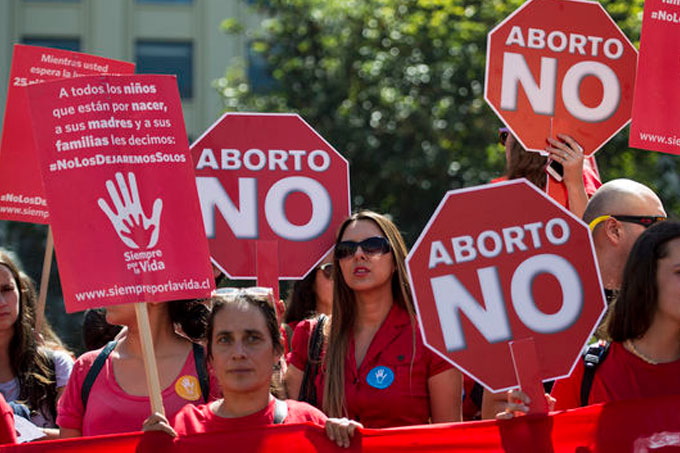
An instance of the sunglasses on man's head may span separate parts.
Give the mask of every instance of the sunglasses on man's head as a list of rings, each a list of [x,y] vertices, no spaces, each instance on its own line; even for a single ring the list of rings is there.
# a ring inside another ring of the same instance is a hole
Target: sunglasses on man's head
[[[335,248],[335,254],[338,260],[354,256],[359,246],[365,254],[369,256],[388,253],[391,249],[389,241],[383,237],[376,236],[374,237],[368,238],[360,242],[350,241],[343,241],[337,244]]]
[[[658,222],[667,220],[667,217],[663,216],[645,216],[623,215],[604,215],[596,218],[589,224],[591,231],[600,223],[608,219],[609,218],[613,218],[622,222],[632,223],[640,225],[647,228]]]
[[[325,263],[321,265],[318,268],[323,274],[327,279],[331,279],[333,274],[333,263]]]
[[[498,129],[500,130],[498,132],[499,136],[499,143],[504,146],[506,145],[507,138],[509,134],[509,130],[507,128],[503,127]]]

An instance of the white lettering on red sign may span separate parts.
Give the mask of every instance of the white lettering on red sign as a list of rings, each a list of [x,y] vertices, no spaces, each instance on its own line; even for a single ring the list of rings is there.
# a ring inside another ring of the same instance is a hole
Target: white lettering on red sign
[[[482,232],[475,238],[468,235],[454,237],[450,238],[451,246],[451,254],[442,241],[433,241],[430,245],[429,270],[441,265],[449,265],[474,261],[480,255],[486,258],[494,258],[504,251],[509,255],[517,251],[527,251],[531,247],[539,250],[542,246],[540,231],[543,229],[543,233],[548,242],[554,245],[562,245],[567,242],[570,236],[570,230],[567,222],[562,218],[557,217],[547,221],[544,228],[543,222],[535,222],[526,224],[522,226],[512,226],[504,228],[499,232],[488,230]],[[530,235],[525,243],[526,232]]]
[[[562,82],[561,91],[562,101],[571,115],[582,121],[595,123],[604,121],[613,115],[618,107],[621,99],[621,87],[616,73],[607,65],[597,61],[587,60],[575,64],[568,69]],[[521,85],[535,113],[548,116],[554,116],[557,85],[557,58],[541,57],[539,83],[534,77],[523,54],[508,51],[504,53],[501,92],[501,109],[508,111],[516,111],[518,107],[518,92]],[[605,39],[601,37],[554,31],[547,33],[543,29],[529,28],[525,36],[521,27],[515,25],[511,30],[505,43],[508,47],[512,46],[535,49],[548,49],[556,53],[564,52],[586,56],[598,57],[601,53],[610,60],[618,60],[623,54],[625,45],[617,38]],[[583,103],[579,90],[582,81],[589,76],[596,77],[601,83],[603,90],[602,98],[597,106],[590,107]]]
[[[511,295],[513,308],[518,317],[528,328],[536,332],[547,334],[556,333],[568,328],[577,320],[583,306],[583,288],[577,271],[567,260],[557,255],[549,254],[540,254],[528,258],[516,268],[511,281]],[[484,305],[480,304],[454,275],[450,274],[432,278],[430,282],[442,330],[445,346],[448,353],[467,348],[460,318],[461,313],[465,315],[490,344],[513,339],[503,295],[498,269],[494,266],[477,269],[477,274]],[[537,307],[532,294],[532,283],[541,274],[549,274],[556,278],[562,290],[562,301],[560,309],[556,313],[548,314],[543,312]]]
[[[315,179],[300,176],[282,178],[269,188],[265,197],[264,211],[266,220],[274,232],[282,238],[294,241],[308,241],[322,234],[330,223],[332,216],[332,201],[325,187]],[[258,227],[257,196],[258,192],[256,178],[239,178],[238,209],[226,192],[217,177],[196,177],[196,181],[206,234],[207,238],[215,238],[216,211],[219,211],[236,237],[240,239],[255,239],[259,238]],[[309,221],[302,225],[297,225],[289,221],[285,209],[286,197],[295,192],[299,192],[307,196],[312,206],[312,212]]]
[[[331,156],[324,150],[314,150],[310,152],[303,150],[287,150],[271,149],[264,151],[253,147],[243,152],[237,149],[221,149],[219,163],[213,150],[209,148],[203,148],[196,167],[197,171],[208,167],[217,170],[238,170],[242,168],[252,171],[278,171],[301,171],[307,169],[317,172],[324,172],[331,166]]]
[[[600,55],[600,48],[606,57],[612,60],[618,59],[623,55],[624,49],[624,45],[619,39],[613,38],[605,39],[598,36],[588,36],[576,33],[571,33],[567,34],[561,31],[556,30],[546,34],[545,30],[534,28],[528,28],[525,39],[521,26],[513,26],[504,45],[509,46],[516,45],[523,48],[539,49],[543,49],[547,48],[556,53],[566,52],[573,54],[596,57]]]

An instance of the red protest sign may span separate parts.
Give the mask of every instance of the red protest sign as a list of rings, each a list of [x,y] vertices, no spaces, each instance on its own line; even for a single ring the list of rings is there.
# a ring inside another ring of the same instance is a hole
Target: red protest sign
[[[16,44],[14,48],[0,149],[0,219],[44,224],[49,223],[49,214],[39,169],[36,147],[31,129],[31,121],[26,92],[28,86],[47,81],[93,74],[112,73],[134,73],[134,64],[91,55],[68,51]]]
[[[71,312],[93,307],[124,303],[207,297],[214,286],[207,245],[200,219],[200,212],[176,80],[173,76],[137,75],[133,76],[90,76],[33,85],[28,88],[28,96],[45,189],[49,204],[62,286],[67,311]]]
[[[638,65],[629,144],[634,147],[680,155],[680,69],[680,5],[680,1],[646,0],[645,3]]]
[[[407,265],[424,341],[434,351],[492,390],[500,391],[517,385],[509,344],[533,337],[542,379],[555,379],[569,374],[605,307],[595,256],[587,226],[524,179],[448,192],[429,221],[407,258]]]
[[[527,150],[541,151],[545,149],[547,137],[553,137],[560,133],[573,136],[589,155],[594,153],[630,121],[637,54],[636,50],[598,2],[579,0],[529,0],[490,32],[488,37],[485,85],[485,100]]]
[[[259,114],[227,113],[212,126],[192,146],[197,184],[205,228],[213,261],[231,278],[255,278],[257,273],[257,241],[274,241],[278,242],[279,278],[302,278],[331,248],[335,238],[336,228],[349,213],[349,167],[345,159],[297,114]]]

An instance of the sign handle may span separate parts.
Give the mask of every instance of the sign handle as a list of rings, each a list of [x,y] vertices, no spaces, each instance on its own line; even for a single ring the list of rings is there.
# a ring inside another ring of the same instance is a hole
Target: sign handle
[[[538,357],[533,337],[523,339],[509,342],[510,349],[516,376],[521,390],[528,395],[531,400],[529,407],[529,414],[547,414],[549,409],[544,394]]]
[[[145,369],[145,372],[152,412],[156,412],[165,415],[160,386],[158,370],[154,351],[149,319],[147,307],[145,303],[134,303],[140,335],[142,352]]]
[[[35,326],[36,332],[41,332],[44,319],[44,315],[48,288],[54,249],[53,235],[52,233],[51,226],[48,226],[45,251],[40,285],[39,292],[39,296],[36,308],[36,321]]]
[[[256,243],[256,262],[257,284],[259,286],[272,288],[274,293],[274,299],[278,313],[279,291],[279,268],[278,245],[278,241],[266,240],[258,240]]]

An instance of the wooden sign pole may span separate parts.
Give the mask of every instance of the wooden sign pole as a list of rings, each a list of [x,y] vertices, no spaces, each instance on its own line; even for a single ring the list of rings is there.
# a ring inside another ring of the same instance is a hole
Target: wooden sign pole
[[[48,230],[41,279],[39,290],[39,295],[36,310],[36,317],[35,328],[36,332],[40,333],[43,325],[47,294],[48,289],[54,250],[54,245],[52,231],[50,226],[48,226]]]
[[[158,371],[153,344],[147,307],[145,303],[135,303],[135,308],[140,336],[143,358],[151,408],[152,412],[156,412],[165,415],[159,379]]]

